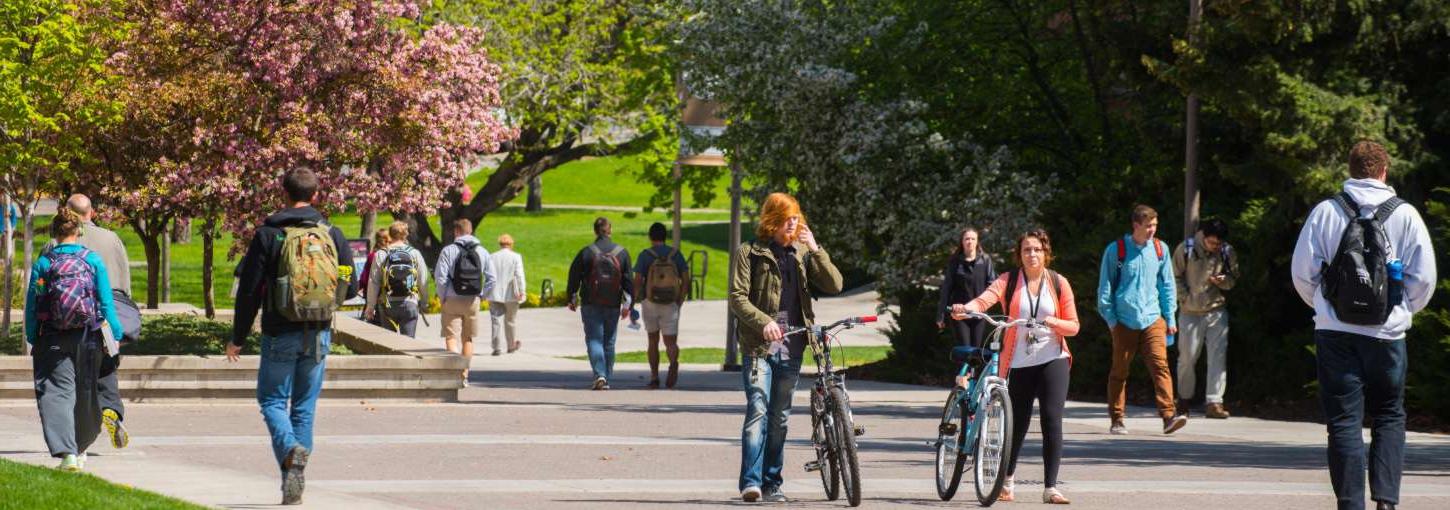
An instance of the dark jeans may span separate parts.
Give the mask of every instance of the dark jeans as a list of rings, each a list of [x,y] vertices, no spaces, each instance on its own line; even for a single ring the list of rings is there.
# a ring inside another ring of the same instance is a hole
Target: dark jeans
[[[595,378],[603,378],[607,381],[612,377],[615,355],[615,345],[620,311],[620,307],[605,307],[590,305],[585,305],[579,308],[584,326],[585,337],[587,352],[593,373]]]
[[[1369,415],[1372,429],[1368,468],[1371,496],[1375,501],[1398,504],[1405,445],[1404,387],[1407,367],[1405,340],[1384,340],[1344,332],[1315,330],[1316,360],[1320,395],[1328,429],[1328,461],[1332,484],[1341,510],[1359,510],[1364,508],[1366,457],[1361,430],[1365,414]]]
[[[316,405],[324,381],[326,357],[330,347],[331,329],[315,332],[288,332],[275,337],[262,336],[256,395],[266,425],[269,431],[274,456],[280,468],[284,459],[293,446],[299,445],[313,452],[313,429]]]

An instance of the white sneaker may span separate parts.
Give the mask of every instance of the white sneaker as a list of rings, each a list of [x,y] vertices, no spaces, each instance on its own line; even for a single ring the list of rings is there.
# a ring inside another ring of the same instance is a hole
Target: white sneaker
[[[77,455],[77,467],[82,470],[85,469],[86,463],[88,459],[88,453],[83,452]]]
[[[758,487],[748,487],[741,492],[741,498],[743,502],[752,503],[758,501],[762,495],[762,490]]]
[[[593,383],[593,390],[601,390],[606,389],[607,385],[607,380],[603,377],[597,377]]]

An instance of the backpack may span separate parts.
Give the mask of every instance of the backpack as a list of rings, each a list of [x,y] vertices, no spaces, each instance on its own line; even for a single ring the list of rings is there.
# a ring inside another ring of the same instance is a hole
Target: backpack
[[[1110,281],[1112,295],[1115,297],[1121,275],[1121,270],[1127,258],[1127,247],[1125,239],[1121,237],[1116,242],[1116,251],[1117,255],[1116,262],[1116,271]],[[1155,249],[1157,258],[1160,262],[1164,260],[1164,249],[1161,241],[1154,237],[1151,241]]]
[[[95,326],[102,321],[97,287],[95,283],[96,273],[85,258],[93,252],[86,249],[71,253],[59,253],[53,249],[44,254],[52,263],[41,284],[44,291],[44,304],[39,309],[37,316],[43,327],[55,331],[66,331]]]
[[[411,296],[415,293],[419,277],[414,259],[408,247],[401,247],[387,250],[383,265],[383,291],[389,298],[404,299]]]
[[[483,278],[483,263],[476,250],[479,245],[473,241],[461,242],[454,243],[460,247],[460,252],[453,262],[450,284],[455,295],[462,296],[478,296],[482,294]]]
[[[1330,199],[1348,214],[1349,220],[1335,255],[1323,272],[1322,291],[1325,298],[1333,308],[1338,319],[1348,324],[1365,325],[1381,325],[1386,322],[1393,305],[1389,300],[1387,265],[1392,247],[1383,224],[1397,208],[1405,203],[1401,198],[1393,197],[1378,206],[1371,218],[1360,218],[1359,207],[1347,193],[1342,193]]]
[[[345,297],[349,283],[340,271],[337,248],[332,239],[329,225],[324,222],[309,222],[283,227],[285,233],[278,263],[277,276],[272,297],[275,310],[290,322],[323,322],[332,320],[333,311],[338,308]]]
[[[677,302],[680,296],[683,280],[673,259],[677,252],[673,247],[669,247],[668,253],[663,257],[656,256],[647,271],[646,286],[647,299],[655,303],[670,304]]]
[[[1010,304],[1014,298],[1019,274],[1025,279],[1022,269],[1011,272],[1007,282],[1005,293],[1003,297],[1000,301],[1004,315],[1008,315],[1010,320]],[[1059,277],[1057,273],[1049,269],[1045,276],[1050,279],[1054,298],[1061,296]]]
[[[607,253],[599,249],[597,245],[589,244],[588,249],[592,256],[592,266],[587,280],[586,293],[586,302],[593,305],[615,307],[621,304],[623,269],[620,258],[623,248],[617,245]]]
[[[119,341],[133,342],[139,340],[142,326],[141,312],[138,306],[125,291],[118,289],[113,289],[113,302],[117,318],[122,327],[123,335]]]

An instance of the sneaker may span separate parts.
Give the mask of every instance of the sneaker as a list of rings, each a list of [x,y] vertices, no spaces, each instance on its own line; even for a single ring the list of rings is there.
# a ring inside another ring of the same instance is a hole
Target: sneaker
[[[494,349],[491,355],[494,356],[501,356],[504,352],[498,349]]]
[[[521,345],[521,341],[516,341],[511,344],[507,351],[510,354],[514,353],[520,349]]]
[[[1128,432],[1125,425],[1121,419],[1112,420],[1109,432],[1113,435],[1126,435]]]
[[[109,408],[102,411],[102,421],[112,444],[113,448],[120,449],[125,448],[129,443],[129,436],[118,414],[115,410]]]
[[[602,377],[596,377],[593,383],[592,389],[596,391],[606,389],[607,385],[606,379]]]
[[[1175,409],[1177,414],[1187,417],[1189,414],[1190,406],[1188,400],[1178,400],[1175,405]]]
[[[1011,476],[1004,481],[1004,482],[997,500],[999,502],[1015,502],[1014,480]]]
[[[1188,417],[1181,415],[1163,418],[1164,427],[1162,432],[1165,434],[1171,434],[1183,428],[1188,423]]]
[[[753,503],[759,500],[762,495],[761,489],[757,487],[748,487],[741,492],[741,501],[749,503]]]
[[[1213,419],[1226,419],[1231,415],[1221,403],[1210,403],[1205,406],[1205,417]]]
[[[1381,501],[1376,501],[1376,510],[1395,510],[1396,506],[1394,503],[1390,503]]]
[[[767,502],[778,503],[785,503],[789,502],[788,498],[783,493],[779,487],[772,487],[765,490],[763,499]]]
[[[308,461],[309,454],[308,450],[300,445],[296,445],[291,448],[284,460],[283,468],[284,472],[282,489],[283,493],[282,505],[301,505],[302,497],[305,486],[304,470]]]
[[[1069,499],[1064,496],[1059,490],[1054,487],[1049,487],[1044,490],[1043,497],[1043,503],[1048,504],[1060,504],[1065,505],[1071,503]]]
[[[62,459],[60,464],[57,467],[58,470],[66,472],[78,472],[80,469],[77,456],[73,454],[65,454]]]
[[[78,470],[84,470],[88,459],[88,453],[84,452],[77,455],[77,466]]]

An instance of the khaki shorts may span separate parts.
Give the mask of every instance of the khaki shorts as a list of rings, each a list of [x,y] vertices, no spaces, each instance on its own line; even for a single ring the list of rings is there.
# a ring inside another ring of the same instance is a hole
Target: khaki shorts
[[[660,332],[668,336],[677,336],[681,305],[675,303],[661,304],[646,300],[642,303],[641,318],[647,332]]]
[[[480,297],[459,297],[455,296],[445,299],[441,306],[441,316],[442,334],[445,339],[460,339],[464,342],[471,342],[474,338],[477,327],[477,317],[479,313]]]

